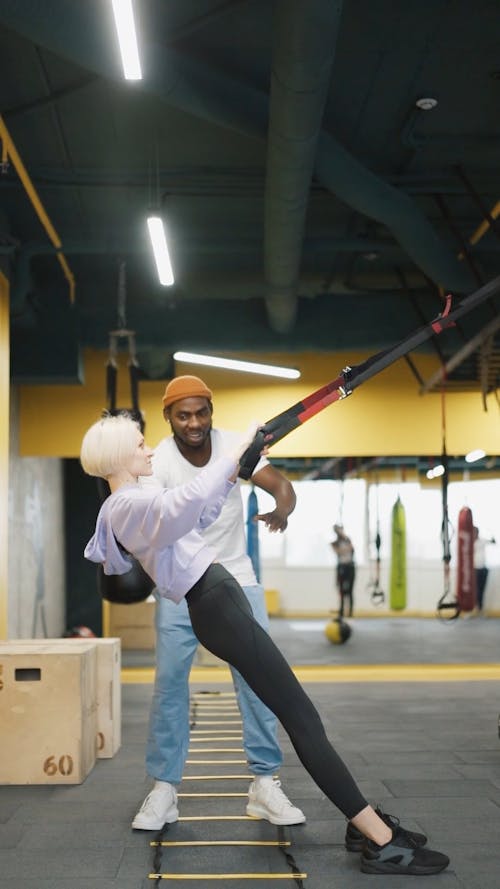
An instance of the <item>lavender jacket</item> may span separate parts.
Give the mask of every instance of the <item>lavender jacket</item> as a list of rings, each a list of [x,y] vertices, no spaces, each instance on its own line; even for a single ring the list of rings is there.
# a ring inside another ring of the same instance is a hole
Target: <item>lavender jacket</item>
[[[216,519],[233,484],[227,478],[236,472],[237,463],[230,457],[224,455],[205,468],[190,482],[169,490],[158,487],[142,487],[137,484],[124,485],[108,497],[102,505],[97,518],[95,533],[85,548],[84,556],[91,561],[102,564],[105,574],[123,574],[131,569],[131,561],[124,548],[136,558],[155,583],[160,594],[178,603],[217,557],[215,551],[205,543],[199,532]]]

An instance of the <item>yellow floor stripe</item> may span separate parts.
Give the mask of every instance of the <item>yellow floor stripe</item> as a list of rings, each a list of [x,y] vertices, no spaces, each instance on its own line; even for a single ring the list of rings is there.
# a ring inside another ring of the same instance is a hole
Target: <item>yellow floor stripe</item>
[[[180,816],[178,820],[180,822],[212,821],[255,821],[255,819],[245,815],[205,815],[201,816]],[[243,794],[235,794],[240,796]]]
[[[179,793],[177,797],[182,798],[237,798],[247,798],[249,793],[241,792],[194,792],[192,793]],[[248,781],[248,776],[245,777]]]
[[[242,722],[241,718],[236,720],[231,719],[221,720],[203,720],[196,719],[196,726],[208,726],[235,725],[241,726]]]
[[[203,698],[192,695],[191,700],[192,705],[198,710],[220,710],[221,713],[229,713],[233,710],[237,710],[238,706],[236,698],[230,700],[228,699],[221,701],[217,700],[217,695],[213,701],[208,701]]]
[[[233,748],[229,747],[219,748],[216,747],[212,748],[197,748],[189,747],[188,750],[189,753],[240,753],[243,751],[243,747]]]
[[[228,780],[248,780],[248,774],[242,775],[224,775],[221,774],[217,775],[198,775],[190,776],[184,775],[181,781],[188,781],[211,780],[221,780],[219,779]]]
[[[179,846],[183,847],[202,846],[261,846],[282,847],[291,845],[290,841],[282,841],[240,840],[204,840],[200,841],[162,841],[159,843],[156,841],[151,841],[149,846],[175,847]]]
[[[196,701],[192,703],[191,712],[203,715],[204,716],[224,716],[239,715],[239,708],[234,704],[226,708],[221,708],[220,705],[216,707],[211,707],[204,705],[199,705]]]
[[[212,710],[209,708],[201,708],[196,706],[190,708],[190,715],[193,717],[207,719],[216,717],[221,718],[241,718],[239,709],[236,707],[233,709],[225,711],[223,710]]]
[[[191,706],[201,711],[215,711],[219,710],[225,713],[238,708],[238,703],[236,698],[219,700],[217,696],[208,700],[204,697],[198,697],[195,695],[191,695]]]
[[[238,764],[247,764],[247,760],[243,759],[187,759],[185,764],[215,764],[219,765]]]
[[[191,730],[191,735],[217,735],[224,734],[237,735],[239,729],[235,728],[231,728],[224,732],[220,728],[216,729],[206,728],[195,728]],[[219,724],[223,725],[226,723],[222,722]],[[200,725],[197,722],[196,725]]]
[[[498,681],[500,677],[500,663],[452,664],[426,664],[394,664],[330,665],[311,665],[297,666],[292,669],[299,681],[306,683],[383,682],[401,682]],[[225,684],[233,681],[229,669],[217,667],[215,668],[193,668],[190,675],[190,683],[212,682],[219,684]],[[121,673],[122,683],[129,684],[152,683],[154,679],[154,670],[150,668],[123,668]]]
[[[213,880],[258,879],[276,880],[281,879],[303,879],[307,878],[307,873],[295,873],[291,871],[287,873],[229,873],[207,874],[200,873],[192,874],[167,874],[155,873],[149,874],[149,879],[174,880]]]
[[[190,743],[199,743],[201,744],[211,742],[219,742],[226,741],[235,742],[242,739],[242,735],[230,735],[228,736],[224,735],[208,737],[209,736],[193,737],[191,731]]]

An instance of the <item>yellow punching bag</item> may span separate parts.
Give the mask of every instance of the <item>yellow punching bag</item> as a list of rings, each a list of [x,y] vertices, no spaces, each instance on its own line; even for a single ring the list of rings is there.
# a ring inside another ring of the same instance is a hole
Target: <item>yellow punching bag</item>
[[[390,578],[390,590],[389,597],[391,610],[403,610],[406,606],[407,573],[406,568],[406,524],[404,507],[398,495],[392,510],[391,551]]]

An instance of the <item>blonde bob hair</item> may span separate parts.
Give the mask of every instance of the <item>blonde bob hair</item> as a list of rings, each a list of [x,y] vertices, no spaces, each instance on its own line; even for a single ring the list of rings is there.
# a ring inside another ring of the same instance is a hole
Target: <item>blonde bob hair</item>
[[[116,416],[107,415],[90,427],[85,434],[82,442],[80,454],[80,462],[85,473],[91,476],[100,477],[105,479],[123,469],[128,459],[134,455],[138,445],[139,424],[128,414],[124,413]]]

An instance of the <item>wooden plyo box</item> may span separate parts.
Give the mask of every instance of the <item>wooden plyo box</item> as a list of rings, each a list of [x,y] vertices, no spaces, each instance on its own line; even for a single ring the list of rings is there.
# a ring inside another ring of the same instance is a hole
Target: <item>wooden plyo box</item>
[[[0,643],[0,784],[81,784],[96,763],[97,706],[97,646],[89,644],[73,649],[63,647],[56,649],[40,641],[38,647],[12,643]]]
[[[93,644],[97,650],[97,744],[96,748],[97,758],[112,758],[121,746],[121,644],[118,638],[103,638],[97,637],[83,640],[77,638],[25,639],[11,640],[5,644],[21,646],[31,649],[40,646],[49,646],[58,650],[77,650],[79,646],[84,649]]]
[[[151,597],[143,602],[128,604],[109,603],[109,636],[121,638],[122,650],[140,649],[154,651],[156,642],[155,619],[156,601]]]
[[[121,745],[121,642],[119,638],[99,638],[95,640],[97,647],[97,758],[111,758],[118,751]]]

